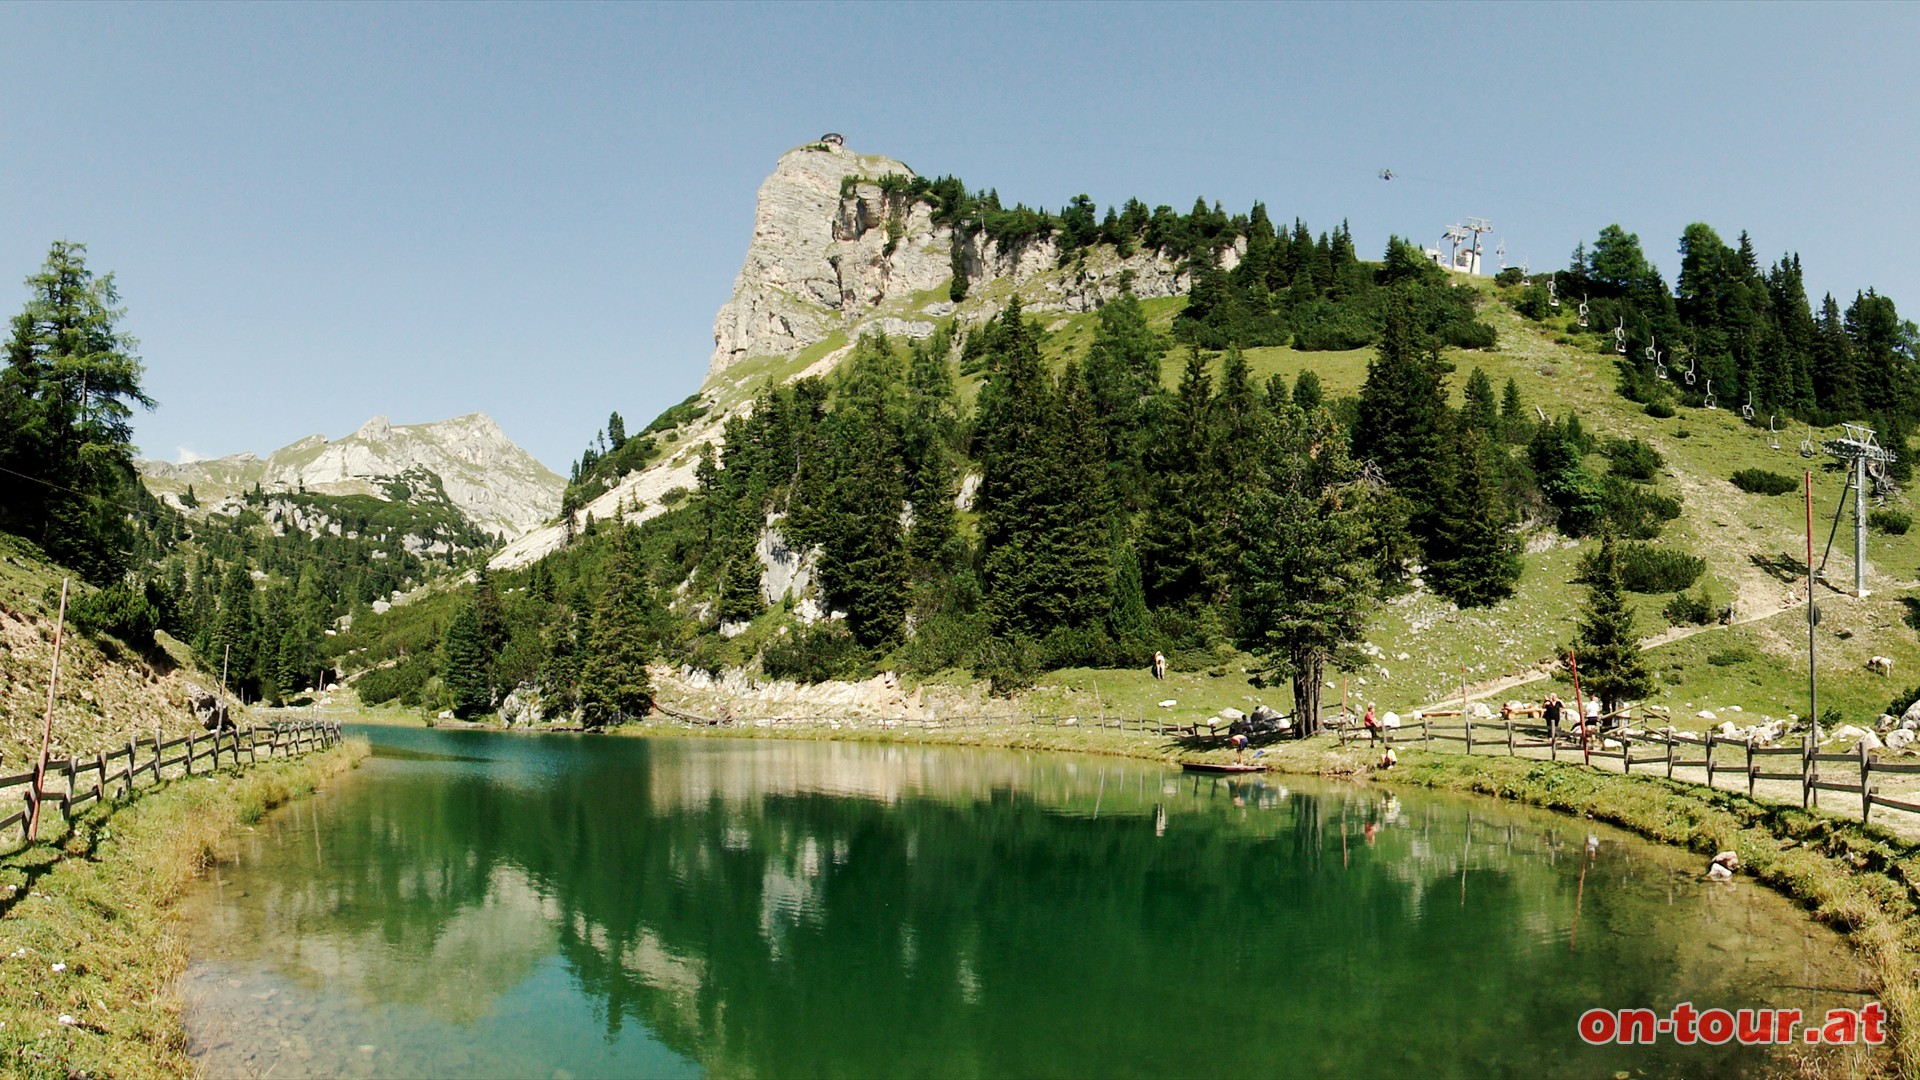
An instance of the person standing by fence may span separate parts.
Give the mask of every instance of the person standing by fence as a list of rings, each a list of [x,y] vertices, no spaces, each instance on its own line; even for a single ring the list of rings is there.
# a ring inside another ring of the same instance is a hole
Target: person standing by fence
[[[1542,706],[1542,717],[1548,729],[1550,738],[1557,738],[1559,734],[1559,727],[1563,705],[1555,692],[1549,692],[1544,699]]]
[[[1378,741],[1380,728],[1376,715],[1374,703],[1369,702],[1366,707],[1363,718],[1363,725],[1368,735],[1370,747]]]

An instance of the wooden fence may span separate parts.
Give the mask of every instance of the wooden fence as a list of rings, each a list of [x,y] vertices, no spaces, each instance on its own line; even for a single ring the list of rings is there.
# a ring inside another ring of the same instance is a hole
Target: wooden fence
[[[19,788],[20,810],[0,817],[0,844],[25,844],[38,801],[44,834],[46,811],[59,809],[63,823],[70,823],[75,813],[90,802],[129,796],[136,787],[150,785],[167,778],[188,777],[227,766],[234,767],[276,757],[288,757],[336,745],[341,737],[337,721],[309,720],[217,732],[194,732],[168,741],[156,735],[129,741],[124,747],[103,751],[91,758],[50,759],[46,762],[43,782],[50,785],[58,778],[65,777],[62,790],[35,789],[35,772],[0,777],[0,810],[15,800],[12,792]]]
[[[1863,821],[1878,807],[1920,814],[1920,789],[1902,800],[1882,793],[1875,776],[1920,775],[1920,765],[1875,761],[1864,749],[1849,753],[1819,753],[1809,739],[1793,746],[1765,746],[1708,731],[1695,738],[1652,732],[1629,735],[1623,728],[1590,736],[1583,746],[1573,718],[1556,733],[1534,719],[1538,709],[1516,712],[1528,721],[1510,718],[1477,721],[1458,710],[1436,710],[1379,731],[1384,745],[1459,750],[1463,752],[1534,756],[1543,749],[1547,760],[1582,760],[1598,768],[1617,760],[1621,773],[1652,772],[1675,780],[1677,768],[1704,769],[1708,786],[1719,786],[1721,776],[1743,777],[1750,797],[1762,780],[1799,782],[1804,807],[1817,807],[1819,791],[1847,792],[1861,797]],[[1161,718],[1023,714],[1015,713],[916,719],[832,717],[708,718],[675,710],[668,715],[687,725],[792,727],[827,726],[927,730],[1033,726],[1090,728],[1204,740],[1225,740],[1229,728]],[[1334,706],[1323,715],[1322,729],[1336,735],[1343,744],[1368,737],[1358,721]],[[1821,773],[1821,765],[1849,765],[1845,781]]]
[[[1427,749],[1450,749],[1455,744],[1466,753],[1487,752],[1516,756],[1523,750],[1546,750],[1549,761],[1565,756],[1601,767],[1600,762],[1618,762],[1622,774],[1652,771],[1673,779],[1677,768],[1703,768],[1708,786],[1715,786],[1721,773],[1744,777],[1748,795],[1755,796],[1760,780],[1799,783],[1804,807],[1817,807],[1820,791],[1842,792],[1860,797],[1862,820],[1870,820],[1875,806],[1920,814],[1920,790],[1903,799],[1883,794],[1876,776],[1920,775],[1920,765],[1875,761],[1864,745],[1850,753],[1821,753],[1808,735],[1795,745],[1769,746],[1708,731],[1694,738],[1657,732],[1628,733],[1624,728],[1589,735],[1584,746],[1574,725],[1553,733],[1545,725],[1521,723],[1510,719],[1476,721],[1457,712],[1442,712],[1380,730],[1384,745],[1417,745]],[[1352,726],[1339,728],[1343,742],[1361,737]],[[1822,765],[1845,765],[1845,774],[1822,773]],[[1433,716],[1462,717],[1458,724],[1436,724]]]

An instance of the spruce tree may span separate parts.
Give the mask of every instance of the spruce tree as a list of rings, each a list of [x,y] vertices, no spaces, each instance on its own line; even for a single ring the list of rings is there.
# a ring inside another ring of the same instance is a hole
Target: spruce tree
[[[1464,397],[1460,418],[1466,427],[1491,435],[1499,430],[1499,417],[1490,380],[1482,368],[1475,366],[1469,375],[1463,391]]]
[[[1353,434],[1353,452],[1360,460],[1372,462],[1390,486],[1410,500],[1416,509],[1415,521],[1422,522],[1439,492],[1444,474],[1443,458],[1450,412],[1446,403],[1443,380],[1450,366],[1440,359],[1435,344],[1421,341],[1409,303],[1398,297],[1388,304],[1382,338],[1361,390],[1359,414]],[[1424,540],[1431,532],[1424,526],[1419,531]]]
[[[1653,689],[1653,678],[1635,639],[1634,614],[1625,597],[1614,538],[1610,529],[1602,532],[1600,550],[1588,566],[1585,581],[1589,591],[1588,602],[1572,646],[1585,694],[1599,698],[1609,714],[1628,701],[1644,698]]]
[[[580,704],[585,725],[595,728],[643,718],[652,707],[653,695],[647,668],[655,639],[652,598],[646,587],[633,526],[619,529],[603,589],[596,604],[589,634],[589,649],[580,674]]]
[[[469,602],[462,605],[450,622],[442,643],[442,675],[452,710],[456,716],[464,719],[484,711],[492,705],[488,679],[489,655],[485,645],[479,619],[473,604]]]
[[[1292,404],[1304,413],[1309,414],[1320,407],[1323,401],[1323,392],[1321,382],[1316,372],[1310,369],[1303,369],[1296,378],[1292,393]]]
[[[1436,533],[1429,546],[1426,580],[1435,591],[1463,608],[1487,606],[1511,596],[1522,570],[1518,538],[1509,527],[1511,518],[1503,494],[1493,448],[1483,430],[1469,429],[1457,433],[1453,472],[1446,495],[1436,509]]]
[[[1149,602],[1156,606],[1176,605],[1206,598],[1219,579],[1219,568],[1213,560],[1217,538],[1209,534],[1208,523],[1221,507],[1213,441],[1216,432],[1212,420],[1212,383],[1206,361],[1198,349],[1190,349],[1176,395],[1165,411],[1151,460],[1154,482],[1138,550]]]
[[[883,339],[862,339],[848,368],[840,400],[829,422],[827,475],[832,476],[812,535],[821,545],[820,584],[831,607],[846,612],[848,628],[860,645],[874,647],[892,640],[900,632],[907,602],[907,549],[900,516],[906,493],[901,441],[894,412],[898,383],[888,343]]]

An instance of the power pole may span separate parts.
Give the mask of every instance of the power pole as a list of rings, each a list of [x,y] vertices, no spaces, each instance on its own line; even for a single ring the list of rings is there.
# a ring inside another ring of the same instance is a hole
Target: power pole
[[[64,626],[64,615],[66,611],[70,578],[63,578],[61,599],[56,629],[48,698],[44,722],[42,747],[36,763],[33,784],[33,797],[28,828],[28,841],[36,840],[41,806],[45,796],[44,787],[52,721],[56,699]]]

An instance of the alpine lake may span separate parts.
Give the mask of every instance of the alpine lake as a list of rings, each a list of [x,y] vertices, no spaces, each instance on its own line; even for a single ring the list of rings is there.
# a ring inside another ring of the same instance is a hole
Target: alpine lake
[[[866,743],[508,734],[369,726],[374,755],[328,790],[284,808],[238,837],[182,905],[192,962],[183,984],[191,1046],[210,1076],[842,1077],[1267,1076],[1756,1076],[1793,1071],[1796,1051],[1725,1045],[1586,1046],[1576,1020],[1589,1007],[1797,1007],[1812,1016],[1865,1002],[1863,971],[1838,936],[1751,879],[1708,882],[1703,859],[1591,823],[1487,800],[1267,774],[1244,779],[1188,775],[1158,764],[1085,757]]]

